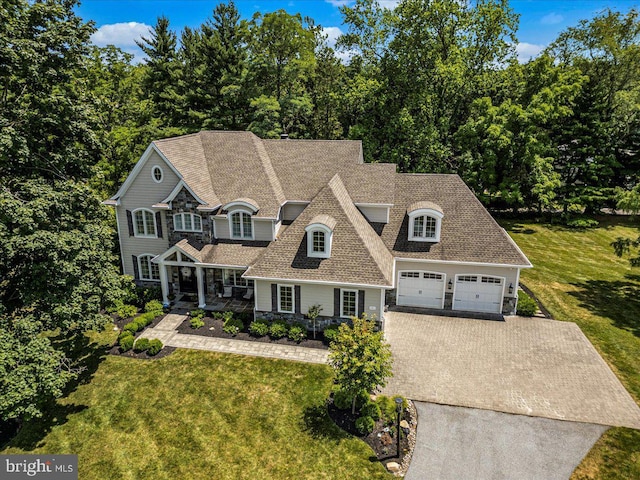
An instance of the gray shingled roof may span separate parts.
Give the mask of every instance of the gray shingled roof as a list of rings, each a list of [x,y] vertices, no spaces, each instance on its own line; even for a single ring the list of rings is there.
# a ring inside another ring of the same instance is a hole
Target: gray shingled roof
[[[277,241],[273,242],[265,252],[246,273],[246,277],[318,281],[326,281],[338,283],[390,286],[392,282],[393,268],[393,258],[371,226],[354,205],[340,177],[336,174],[280,237]],[[331,256],[326,259],[308,258],[305,228],[315,216],[329,213],[337,221],[333,232]]]
[[[490,263],[525,266],[530,264],[528,260],[506,233],[497,223],[458,175],[427,174],[396,174],[396,205],[391,209],[389,223],[382,228],[382,238],[387,247],[395,257],[448,261]],[[420,200],[427,200],[435,203],[441,207],[444,214],[439,243],[408,241],[408,226],[407,205]]]

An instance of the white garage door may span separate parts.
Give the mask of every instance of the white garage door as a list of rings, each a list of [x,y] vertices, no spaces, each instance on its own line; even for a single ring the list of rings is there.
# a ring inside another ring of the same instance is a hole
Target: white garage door
[[[398,293],[397,304],[403,306],[413,306],[439,309],[443,308],[443,304],[445,280],[445,274],[421,271],[405,271],[400,273],[398,284]]]
[[[453,303],[453,310],[459,310],[472,311],[494,313],[501,313],[502,309],[502,303],[504,278],[479,275],[457,275]]]

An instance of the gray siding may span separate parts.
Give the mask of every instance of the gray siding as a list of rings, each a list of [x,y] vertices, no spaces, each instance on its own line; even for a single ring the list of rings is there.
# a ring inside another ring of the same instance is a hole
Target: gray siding
[[[361,212],[370,222],[383,223],[388,223],[388,214],[389,208],[380,206],[358,206],[358,208]]]
[[[161,212],[163,239],[146,238],[138,238],[130,236],[127,221],[126,210],[132,211],[142,207],[152,210],[151,206],[167,197],[178,183],[179,179],[165,162],[158,156],[156,152],[152,152],[145,164],[124,195],[120,199],[121,205],[117,207],[117,211],[124,270],[124,274],[134,275],[132,255],[150,254],[157,255],[164,252],[169,247],[168,230],[165,211]],[[163,179],[162,183],[153,182],[151,171],[154,165],[159,165],[163,171]]]
[[[254,239],[257,241],[273,241],[273,220],[260,220],[254,219],[253,225],[254,231]]]
[[[306,208],[307,204],[296,204],[288,203],[283,206],[282,211],[282,220],[287,221],[292,221],[296,219],[302,212]]]

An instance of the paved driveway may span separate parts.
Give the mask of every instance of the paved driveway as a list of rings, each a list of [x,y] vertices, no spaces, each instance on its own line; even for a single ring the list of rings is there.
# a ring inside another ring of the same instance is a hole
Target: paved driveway
[[[535,318],[508,317],[506,321],[477,320],[393,312],[385,314],[385,335],[391,345],[394,358],[394,375],[385,389],[385,393],[400,393],[414,400],[596,424],[640,428],[640,409],[584,335],[574,323]]]
[[[442,480],[477,479],[566,480],[607,427],[585,423],[569,422],[501,413],[491,411],[415,402],[419,419],[416,445],[411,464],[405,478],[409,480],[437,479]]]

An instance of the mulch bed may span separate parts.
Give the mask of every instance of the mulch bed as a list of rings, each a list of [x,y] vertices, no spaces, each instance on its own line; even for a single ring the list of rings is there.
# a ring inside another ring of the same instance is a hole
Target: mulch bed
[[[403,411],[400,421],[406,420],[410,427],[409,429],[402,429],[402,434],[400,438],[400,456],[397,455],[397,438],[396,434],[397,424],[395,418],[391,426],[382,419],[376,421],[373,431],[367,435],[362,435],[355,429],[355,423],[360,415],[351,413],[351,409],[343,410],[338,409],[333,403],[333,399],[329,398],[327,407],[330,418],[342,429],[366,442],[373,450],[378,460],[386,466],[389,462],[395,462],[402,465],[401,473],[406,473],[415,443],[415,430],[417,423],[415,416],[415,410],[412,405]]]
[[[193,329],[190,324],[190,319],[185,320],[177,329],[178,333],[228,339],[234,339],[254,342],[269,343],[294,346],[300,346],[309,348],[328,349],[328,344],[324,342],[324,337],[322,333],[318,331],[314,340],[313,336],[313,332],[308,332],[309,338],[298,343],[286,338],[276,339],[272,339],[268,336],[258,337],[253,336],[246,331],[248,326],[246,324],[244,330],[234,336],[223,331],[223,321],[220,319],[216,319],[207,316],[203,318],[204,326],[197,329]]]
[[[112,355],[141,359],[159,359],[168,356],[176,350],[176,347],[172,347],[164,346],[156,356],[151,356],[144,352],[137,353],[132,349],[125,352],[121,352],[119,347],[116,342],[111,348],[109,348],[107,352]],[[133,320],[134,318],[122,319],[115,317],[113,321],[115,326],[118,327],[120,333],[125,325]],[[161,315],[153,320],[154,321],[141,331],[134,333],[135,338],[139,337],[142,332],[148,328],[152,328],[158,325],[165,315]]]

